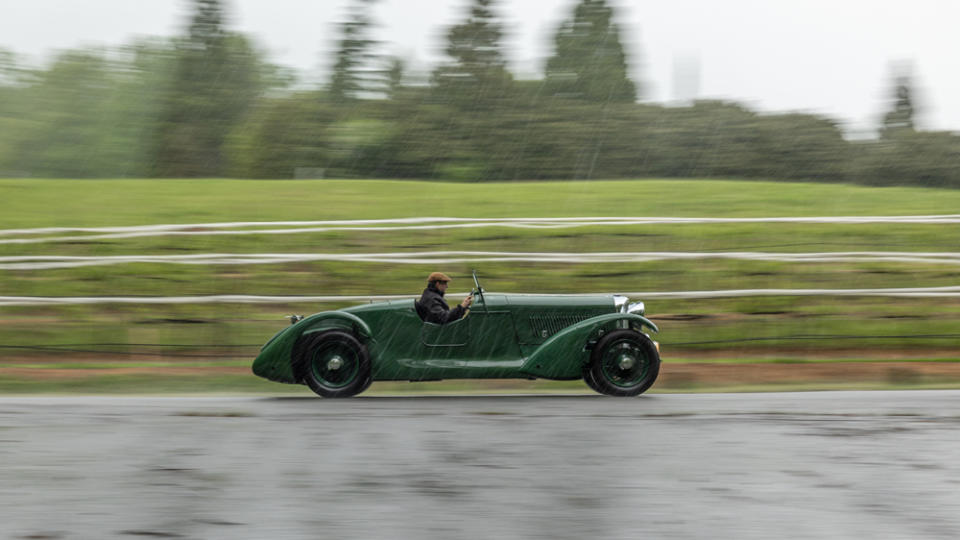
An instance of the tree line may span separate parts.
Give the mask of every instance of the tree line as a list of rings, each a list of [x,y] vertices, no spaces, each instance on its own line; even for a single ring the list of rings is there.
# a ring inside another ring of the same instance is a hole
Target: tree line
[[[847,141],[837,121],[813,114],[761,114],[733,101],[698,101],[684,107],[641,103],[642,88],[630,78],[613,7],[604,0],[580,0],[555,32],[553,49],[540,80],[518,80],[508,69],[502,42],[504,31],[495,0],[470,0],[461,22],[447,29],[444,47],[447,59],[424,80],[411,82],[402,60],[381,54],[370,12],[375,0],[354,0],[345,22],[336,26],[337,44],[331,77],[319,88],[304,88],[291,70],[272,64],[247,36],[228,29],[222,0],[194,0],[193,13],[182,35],[170,39],[150,38],[112,50],[82,49],[61,52],[46,69],[27,69],[11,51],[0,51],[0,176],[86,178],[295,178],[299,177],[408,178],[468,181],[665,177],[738,178],[960,187],[960,137],[951,133],[918,131],[914,126],[909,77],[893,80],[889,112],[883,119],[876,140]]]

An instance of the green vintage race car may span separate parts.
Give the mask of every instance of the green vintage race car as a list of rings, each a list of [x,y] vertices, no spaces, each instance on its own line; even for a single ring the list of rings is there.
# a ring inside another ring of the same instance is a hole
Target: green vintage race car
[[[267,342],[252,365],[255,375],[278,382],[308,385],[316,393],[326,398],[349,397],[366,390],[373,381],[413,381],[506,378],[568,380],[583,379],[594,391],[615,396],[635,396],[649,389],[658,376],[660,364],[659,347],[644,331],[658,332],[656,325],[644,317],[643,302],[630,304],[624,295],[549,295],[499,294],[484,292],[474,272],[474,303],[466,317],[443,326],[423,321],[415,299],[371,303],[299,318]]]

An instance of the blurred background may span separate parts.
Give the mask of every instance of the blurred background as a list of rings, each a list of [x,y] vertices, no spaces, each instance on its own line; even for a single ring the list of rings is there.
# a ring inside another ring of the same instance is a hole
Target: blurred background
[[[723,177],[844,181],[875,184],[957,185],[955,131],[960,125],[960,79],[952,68],[951,53],[960,44],[946,25],[960,15],[960,7],[935,0],[921,0],[908,8],[897,2],[785,2],[775,6],[749,0],[656,2],[622,2],[565,0],[464,2],[345,0],[318,3],[245,0],[216,1],[102,0],[82,6],[65,0],[41,0],[4,6],[0,37],[0,176],[84,178],[202,177],[289,178],[317,176],[484,180],[670,177]]]
[[[708,366],[792,366],[756,383],[778,384],[807,365],[855,362],[860,370],[839,375],[821,367],[796,384],[956,385],[958,209],[960,205],[960,81],[952,62],[959,38],[948,26],[960,16],[960,7],[946,2],[833,2],[520,0],[411,1],[101,0],[81,4],[64,0],[37,0],[5,4],[0,24],[0,274],[2,386],[8,390],[69,389],[158,389],[263,388],[249,376],[248,362],[287,314],[337,308],[366,295],[416,295],[433,269],[459,275],[463,289],[476,266],[491,290],[506,292],[634,292],[646,296],[649,315],[664,328],[665,357],[676,363],[663,388],[700,389]],[[513,224],[406,228],[382,220],[433,216],[473,219],[651,216],[719,219],[700,223],[630,222],[537,227]],[[623,261],[545,260],[543,253],[622,253]],[[331,256],[399,252],[429,254],[340,261]],[[752,382],[739,371],[722,383],[734,387]],[[516,262],[486,260],[489,252],[513,254]],[[828,217],[818,223],[777,220],[804,216]],[[345,221],[370,220],[358,229]],[[936,216],[904,222],[902,216]]]

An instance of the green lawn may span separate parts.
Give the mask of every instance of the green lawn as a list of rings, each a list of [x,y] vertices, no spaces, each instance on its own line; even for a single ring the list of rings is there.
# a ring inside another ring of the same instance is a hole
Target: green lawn
[[[880,188],[830,184],[679,180],[499,183],[454,183],[364,180],[285,180],[263,181],[207,180],[0,180],[0,192],[7,203],[0,225],[4,228],[135,225],[163,223],[397,218],[426,216],[463,217],[646,216],[739,217],[786,216],[952,214],[960,207],[960,191],[896,187]]]

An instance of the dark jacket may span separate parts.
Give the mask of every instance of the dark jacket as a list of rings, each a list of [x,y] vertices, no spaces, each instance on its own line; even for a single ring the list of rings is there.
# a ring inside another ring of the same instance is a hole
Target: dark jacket
[[[420,306],[418,311],[426,322],[440,324],[444,324],[455,321],[463,317],[466,313],[466,309],[459,305],[452,309],[448,305],[444,298],[444,294],[437,289],[433,285],[429,285],[423,292],[419,302]]]

